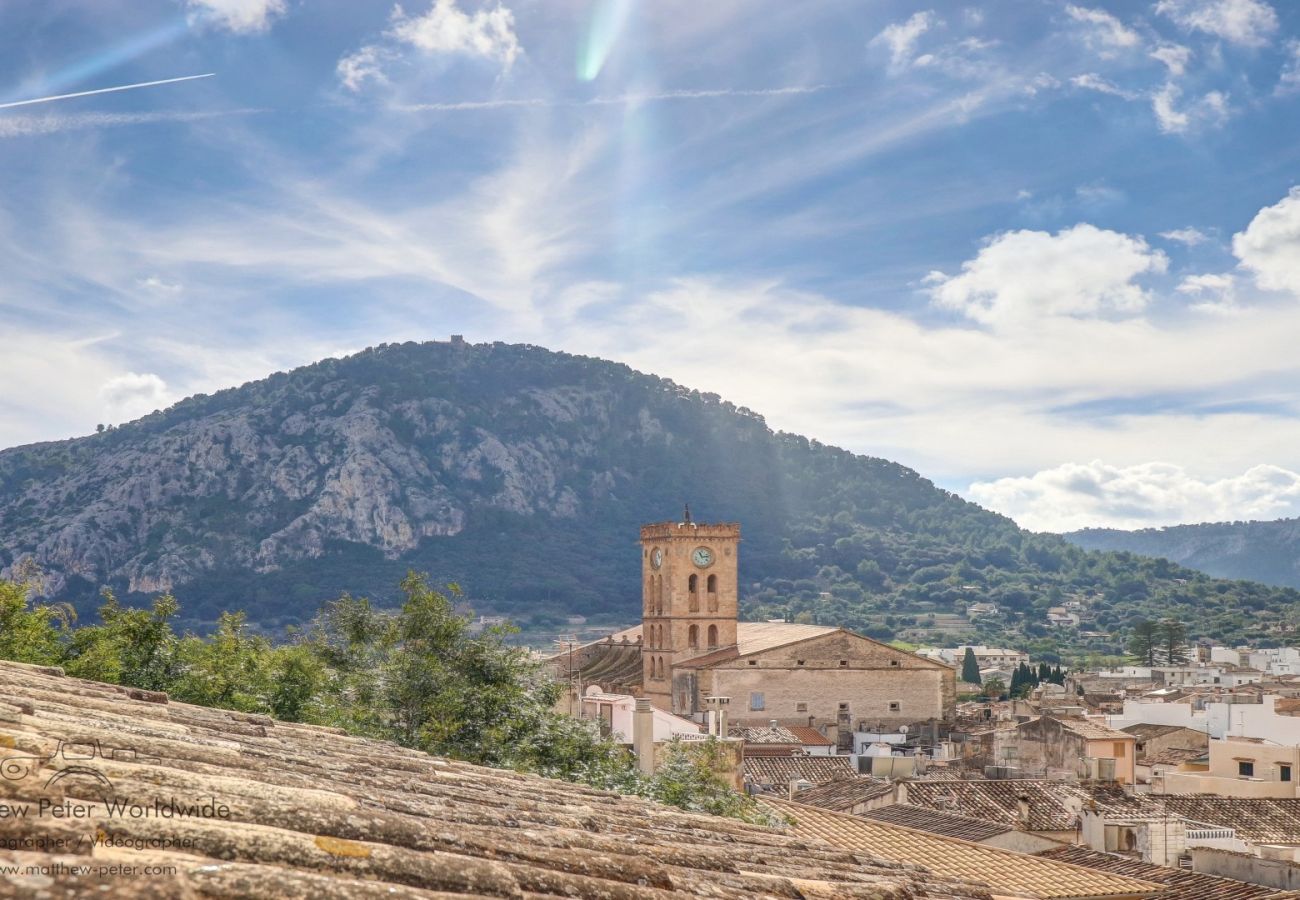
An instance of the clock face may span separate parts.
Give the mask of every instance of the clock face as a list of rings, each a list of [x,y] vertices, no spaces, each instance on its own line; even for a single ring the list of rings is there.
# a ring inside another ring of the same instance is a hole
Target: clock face
[[[651,554],[650,559],[652,567],[657,570],[661,567],[663,559],[663,553],[661,549],[655,548]]]
[[[714,561],[714,554],[708,547],[700,547],[693,550],[692,559],[696,566],[702,568],[706,568],[712,565]]]

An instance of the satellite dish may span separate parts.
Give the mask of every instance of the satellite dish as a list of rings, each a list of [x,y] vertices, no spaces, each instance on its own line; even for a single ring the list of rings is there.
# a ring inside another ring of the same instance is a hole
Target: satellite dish
[[[908,725],[904,725],[899,727],[899,732],[905,735],[908,733],[909,729]]]

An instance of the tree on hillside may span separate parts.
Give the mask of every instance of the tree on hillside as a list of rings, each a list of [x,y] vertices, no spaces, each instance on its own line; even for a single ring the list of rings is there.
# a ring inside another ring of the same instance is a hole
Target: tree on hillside
[[[62,634],[76,616],[67,604],[33,605],[31,601],[39,587],[39,573],[33,568],[27,568],[13,581],[0,581],[0,658],[35,664],[56,665],[62,660]]]
[[[981,684],[982,682],[977,659],[973,650],[970,646],[967,646],[965,652],[962,665],[961,677],[964,682],[975,684]]]
[[[1140,665],[1155,666],[1161,646],[1161,629],[1157,623],[1146,619],[1141,619],[1134,623],[1128,646],[1128,652]]]
[[[1160,634],[1162,654],[1167,665],[1181,665],[1187,661],[1188,651],[1188,644],[1186,626],[1179,620],[1172,618],[1166,618],[1160,624]]]
[[[171,626],[180,606],[171,594],[163,594],[155,599],[150,609],[123,608],[112,591],[105,589],[102,594],[104,602],[98,611],[102,624],[79,627],[70,633],[63,664],[69,674],[79,678],[133,686],[153,691],[168,691],[173,689],[178,670],[177,649],[178,639]]]

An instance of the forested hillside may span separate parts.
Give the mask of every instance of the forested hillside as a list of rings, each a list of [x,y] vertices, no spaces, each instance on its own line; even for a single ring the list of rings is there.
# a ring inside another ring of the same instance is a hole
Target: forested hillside
[[[1086,549],[1103,550],[1121,550],[1161,557],[1218,577],[1250,579],[1273,585],[1300,588],[1300,518],[1272,521],[1222,522],[1130,531],[1110,529],[1089,529],[1065,535],[1066,539]]]
[[[679,516],[686,501],[700,520],[742,522],[742,595],[745,615],[845,624],[881,637],[1015,639],[1105,651],[1123,646],[1119,632],[1130,618],[1178,615],[1198,634],[1229,640],[1274,634],[1294,617],[1300,593],[1251,583],[1218,581],[1162,560],[1086,552],[1057,536],[1028,534],[1010,521],[945,492],[908,468],[769,429],[758,413],[618,364],[518,345],[429,343],[382,346],[181,403],[136,422],[83,438],[0,452],[0,565],[34,559],[47,574],[48,594],[71,600],[87,615],[103,583],[136,600],[166,589],[175,591],[192,625],[215,621],[221,610],[245,609],[251,621],[272,629],[299,622],[344,590],[384,600],[408,568],[461,584],[476,611],[509,615],[531,630],[554,628],[576,613],[613,625],[639,616],[638,525]],[[1081,627],[1048,633],[1046,610],[1067,603],[1080,612]],[[975,601],[993,602],[999,612],[967,624],[966,608]]]

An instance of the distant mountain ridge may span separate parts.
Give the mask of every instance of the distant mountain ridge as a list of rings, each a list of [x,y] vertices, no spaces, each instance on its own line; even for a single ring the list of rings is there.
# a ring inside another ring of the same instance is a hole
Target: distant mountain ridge
[[[1158,559],[1086,553],[1057,536],[1029,534],[1010,521],[938,488],[907,467],[771,430],[757,413],[620,364],[527,346],[456,341],[384,345],[180,403],[104,433],[0,451],[0,568],[33,558],[47,574],[51,591],[89,613],[100,584],[137,597],[172,588],[194,622],[211,622],[222,609],[246,609],[251,620],[273,629],[300,622],[344,590],[388,601],[408,567],[463,585],[476,610],[503,613],[532,628],[562,627],[569,615],[622,624],[640,616],[640,561],[635,538],[641,523],[677,518],[687,500],[700,520],[742,522],[742,611],[747,616],[847,625],[877,636],[943,638],[945,627],[989,642],[1018,635],[1052,653],[1064,641],[1083,649],[1112,650],[1128,617],[1175,611],[1201,630],[1226,639],[1267,630],[1300,606],[1300,592],[1212,580]],[[1089,638],[1047,631],[1046,609],[1069,600],[1081,607]],[[973,598],[998,604],[999,615],[967,623],[964,610]]]
[[[1073,543],[1088,550],[1125,551],[1148,556],[1161,557],[1217,577],[1250,580],[1283,587],[1300,588],[1300,518],[1269,521],[1241,521],[1183,525],[1128,531],[1116,529],[1087,529],[1063,535]]]

